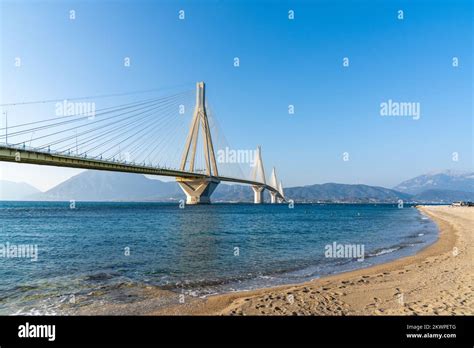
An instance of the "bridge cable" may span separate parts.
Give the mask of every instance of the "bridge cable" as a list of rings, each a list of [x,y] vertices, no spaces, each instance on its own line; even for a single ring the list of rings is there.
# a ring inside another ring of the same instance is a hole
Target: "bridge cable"
[[[91,129],[81,132],[81,133],[66,137],[52,142],[43,147],[43,148],[49,146],[69,140],[77,137],[86,134],[115,125],[121,122],[123,122],[141,115],[150,110],[158,109],[162,107],[166,107],[167,105],[171,105],[172,101],[162,105],[156,106],[152,105],[144,111],[139,113],[130,115],[131,114],[124,113],[120,115],[125,115],[126,117],[117,121],[115,120],[107,124]],[[93,123],[89,123],[83,126],[90,125]],[[78,127],[74,128],[72,129],[77,129]]]
[[[9,133],[8,136],[10,137],[23,134],[50,128],[58,126],[75,122],[83,121],[87,120],[89,116],[85,116],[80,118],[61,122],[54,124],[48,125],[27,129],[28,130],[18,131],[13,133]],[[142,103],[147,105],[147,106],[159,104],[168,100],[174,98],[178,96],[183,93],[178,94],[164,98],[161,98],[157,100],[150,102]],[[138,105],[134,105],[120,109],[104,112],[94,116],[100,116],[122,110],[137,106]],[[95,123],[110,119],[116,117],[126,114],[127,112],[96,121]],[[145,108],[145,107],[134,110],[133,111],[139,110]],[[0,137],[1,138],[7,135],[0,136]],[[185,93],[190,93],[188,92],[182,92]],[[91,122],[87,124],[92,124]]]

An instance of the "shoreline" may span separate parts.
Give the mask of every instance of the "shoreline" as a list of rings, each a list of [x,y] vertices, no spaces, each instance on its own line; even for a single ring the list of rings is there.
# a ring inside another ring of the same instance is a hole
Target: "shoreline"
[[[150,315],[347,315],[448,314],[474,314],[472,255],[472,236],[467,229],[472,226],[474,219],[474,209],[466,207],[434,206],[416,206],[419,210],[437,224],[439,231],[438,240],[413,255],[365,268],[328,276],[303,283],[216,295],[203,299],[198,299],[153,311]]]

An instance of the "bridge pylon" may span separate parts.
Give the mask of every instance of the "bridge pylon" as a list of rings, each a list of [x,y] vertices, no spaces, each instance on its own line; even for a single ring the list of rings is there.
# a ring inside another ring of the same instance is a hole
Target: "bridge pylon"
[[[271,202],[272,204],[277,203],[278,193],[278,182],[276,172],[276,170],[274,166],[273,168],[270,180],[270,186],[271,186],[277,191],[269,191],[270,193]]]
[[[261,153],[261,147],[258,145],[257,150],[256,157],[253,170],[251,176],[253,181],[258,181],[262,182],[262,185],[252,185],[252,189],[254,193],[254,204],[262,204],[264,200],[263,197],[264,189],[266,184],[266,180],[264,168]]]
[[[280,179],[278,189],[280,196],[279,198],[278,196],[278,203],[283,203],[285,201],[283,187],[282,182]]]
[[[203,149],[206,167],[206,173],[207,177],[187,178],[177,177],[176,180],[187,197],[186,204],[209,204],[211,195],[214,191],[220,181],[215,178],[219,175],[218,171],[212,139],[207,115],[205,97],[205,86],[204,82],[198,82],[196,86],[196,103],[190,129],[186,141],[180,167],[181,171],[195,172],[195,163],[198,139],[201,133],[202,137]]]

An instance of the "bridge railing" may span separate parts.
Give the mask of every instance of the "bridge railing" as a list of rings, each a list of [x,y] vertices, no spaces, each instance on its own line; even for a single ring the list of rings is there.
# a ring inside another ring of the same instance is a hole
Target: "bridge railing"
[[[106,160],[101,157],[94,156],[88,157],[87,154],[81,155],[74,153],[70,151],[66,152],[62,151],[57,151],[53,149],[46,149],[33,147],[25,144],[17,145],[19,144],[10,144],[2,143],[0,146],[10,149],[15,150],[31,152],[46,154],[65,157],[80,159],[99,161],[108,163],[121,164],[135,166],[142,166],[157,169],[180,170],[175,168],[169,168],[165,166],[150,165],[145,163],[146,162],[139,163],[135,161],[128,161],[125,159],[120,159]]]

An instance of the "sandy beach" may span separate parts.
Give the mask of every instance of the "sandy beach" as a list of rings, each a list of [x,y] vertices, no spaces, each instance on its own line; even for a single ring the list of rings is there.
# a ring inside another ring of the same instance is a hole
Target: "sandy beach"
[[[76,314],[103,314],[120,315],[127,314],[150,315],[431,315],[474,315],[473,235],[474,227],[474,208],[443,206],[421,206],[417,209],[435,221],[440,231],[438,240],[417,254],[379,265],[326,277],[305,283],[211,296],[205,299],[182,295],[153,287],[144,288],[147,299],[134,304],[120,305],[103,305],[85,308]]]

